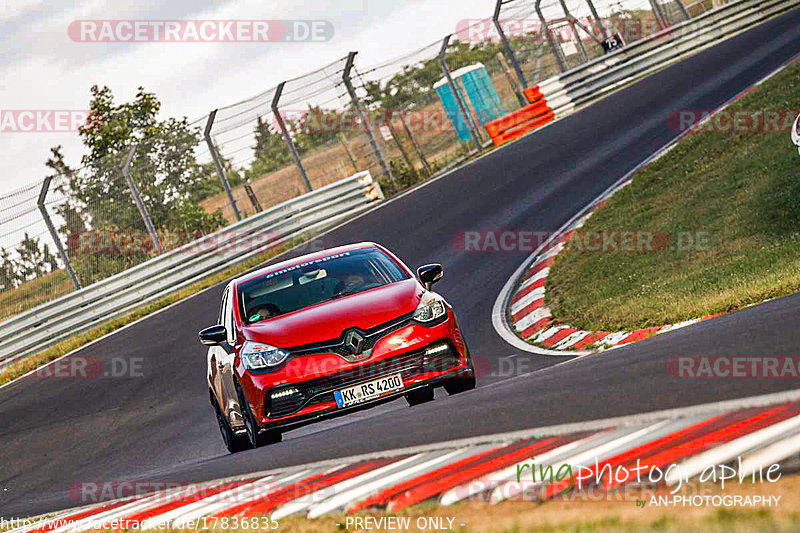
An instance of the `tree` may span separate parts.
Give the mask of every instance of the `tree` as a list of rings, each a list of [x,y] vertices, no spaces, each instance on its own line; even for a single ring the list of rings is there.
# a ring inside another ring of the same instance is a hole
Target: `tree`
[[[65,198],[64,202],[55,205],[54,210],[65,221],[59,229],[67,240],[73,235],[79,235],[87,230],[87,223],[79,202],[69,192],[69,186],[73,177],[73,172],[63,159],[62,146],[60,145],[51,148],[51,155],[44,164],[55,172],[55,190]]]
[[[10,253],[5,248],[0,248],[0,291],[11,289],[20,281],[20,277],[17,266],[11,257]]]
[[[299,148],[304,152],[320,147],[334,140],[343,127],[348,127],[348,117],[343,113],[335,110],[325,110],[318,106],[309,106],[308,112],[304,113],[294,125],[295,133],[295,141]],[[352,118],[349,123],[353,123]]]
[[[38,238],[30,237],[26,231],[23,239],[16,249],[18,256],[16,263],[20,280],[27,280],[33,279],[58,268],[57,262],[50,252],[47,244],[40,248],[39,242]]]
[[[256,178],[283,167],[291,161],[291,153],[283,138],[281,133],[273,131],[268,122],[263,121],[258,116],[254,132],[256,144],[254,150],[255,159],[252,162],[250,170],[245,173],[248,178]]]
[[[201,142],[199,129],[190,127],[186,118],[157,120],[160,104],[157,98],[140,87],[133,102],[115,104],[110,88],[92,86],[89,118],[79,133],[88,152],[81,158],[83,169],[79,172],[62,169],[69,177],[69,190],[80,201],[95,229],[135,230],[143,228],[143,223],[122,174],[123,165],[131,147],[136,146],[130,169],[131,175],[154,224],[158,229],[207,232],[225,223],[221,213],[200,213],[193,201],[197,198],[196,190],[204,187],[211,178],[195,158],[195,147]],[[60,165],[54,152],[53,167]]]

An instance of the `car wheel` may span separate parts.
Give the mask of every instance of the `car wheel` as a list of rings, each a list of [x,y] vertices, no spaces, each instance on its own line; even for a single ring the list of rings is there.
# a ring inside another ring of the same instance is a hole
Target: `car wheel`
[[[474,389],[476,386],[476,382],[474,370],[470,368],[470,371],[464,376],[453,378],[444,383],[444,387],[448,394],[452,395]]]
[[[237,382],[236,386],[239,403],[242,413],[242,417],[245,423],[247,439],[253,449],[266,445],[281,442],[282,438],[282,434],[278,431],[274,430],[263,431],[257,422],[243,393]]]
[[[424,387],[409,392],[405,395],[407,401],[410,406],[414,406],[434,400],[434,392],[433,388],[429,387]]]
[[[223,441],[226,447],[230,453],[236,453],[251,448],[249,440],[244,436],[236,435],[225,416],[221,412],[217,405],[213,403],[213,405]]]

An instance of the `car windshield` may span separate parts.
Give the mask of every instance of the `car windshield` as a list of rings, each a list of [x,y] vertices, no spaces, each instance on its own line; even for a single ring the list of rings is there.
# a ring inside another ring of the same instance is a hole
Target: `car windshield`
[[[282,269],[246,282],[239,286],[241,310],[246,324],[250,324],[331,300],[409,278],[408,274],[398,264],[378,248],[368,248],[348,252],[344,252]]]

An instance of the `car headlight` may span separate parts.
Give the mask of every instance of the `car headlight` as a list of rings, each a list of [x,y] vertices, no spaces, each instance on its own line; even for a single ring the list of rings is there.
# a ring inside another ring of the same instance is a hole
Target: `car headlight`
[[[289,355],[289,353],[273,346],[266,344],[250,341],[246,341],[242,349],[241,355],[241,359],[243,363],[248,370],[257,370],[278,365],[284,361]]]
[[[424,323],[432,321],[442,317],[447,313],[445,300],[442,297],[435,293],[429,291],[424,294],[422,299],[415,312],[413,317],[416,321]]]

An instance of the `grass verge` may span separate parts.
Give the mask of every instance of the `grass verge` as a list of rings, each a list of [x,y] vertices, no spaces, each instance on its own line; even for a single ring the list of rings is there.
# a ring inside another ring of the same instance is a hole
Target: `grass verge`
[[[556,319],[582,329],[616,331],[673,323],[701,316],[733,310],[800,290],[800,163],[783,118],[800,112],[800,94],[796,89],[800,65],[795,63],[726,109],[724,117],[746,117],[751,112],[778,111],[781,117],[777,132],[758,129],[720,131],[724,121],[701,128],[636,175],[630,185],[619,191],[589,219],[580,235],[626,230],[652,233],[661,244],[668,235],[670,244],[657,252],[590,253],[569,245],[557,258],[547,280],[546,302]]]

